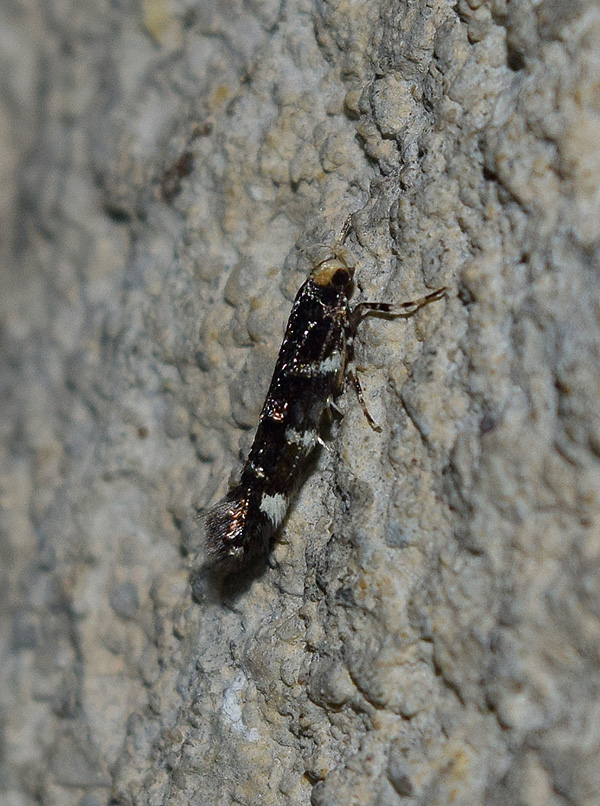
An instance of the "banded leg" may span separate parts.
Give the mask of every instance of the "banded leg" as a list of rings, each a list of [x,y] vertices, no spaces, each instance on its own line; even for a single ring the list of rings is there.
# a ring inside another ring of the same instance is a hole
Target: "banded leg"
[[[356,371],[352,369],[348,373],[353,383],[359,403],[368,422],[372,429],[378,433],[381,433],[382,429],[374,420],[369,411],[365,402],[361,385]]]
[[[357,304],[353,310],[348,314],[347,323],[347,339],[349,359],[353,359],[353,338],[359,323],[368,314],[379,314],[409,318],[422,308],[434,301],[440,300],[446,293],[448,287],[442,287],[425,296],[412,301],[405,302],[399,306],[382,302],[365,302]],[[349,369],[348,374],[352,381],[360,404],[364,414],[372,429],[379,433],[383,430],[373,419],[366,405],[359,379],[354,369]]]
[[[390,303],[380,302],[366,302],[358,303],[351,312],[350,319],[351,328],[356,328],[360,322],[366,315],[373,314],[380,314],[405,318],[410,318],[422,308],[431,303],[439,300],[443,298],[448,290],[446,286],[441,288],[425,296],[412,301],[405,302],[398,306]]]
[[[362,387],[354,366],[354,338],[356,327],[352,321],[353,311],[348,311],[346,321],[345,327],[347,358],[345,377],[351,380],[355,390],[359,403],[368,422],[372,429],[378,433],[382,431],[381,427],[374,420],[369,411],[364,398]]]

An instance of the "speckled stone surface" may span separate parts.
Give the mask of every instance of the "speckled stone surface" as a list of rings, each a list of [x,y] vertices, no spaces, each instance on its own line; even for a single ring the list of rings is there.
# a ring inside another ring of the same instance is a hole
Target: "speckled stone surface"
[[[600,797],[600,340],[599,336],[600,152],[600,7],[591,0],[396,1],[150,0],[124,3],[9,0],[0,7],[0,260],[0,591],[0,801],[8,806],[188,806],[375,806],[428,805],[593,806]],[[345,416],[299,495],[263,574],[219,591],[202,574],[202,534],[194,513],[222,496],[250,443],[294,294],[308,272],[312,248],[335,237],[348,213],[359,209],[349,244],[359,264],[356,298],[401,302],[447,284],[449,296],[407,321],[372,320],[362,325],[357,352],[366,399],[383,433],[373,433],[350,391],[339,401]]]

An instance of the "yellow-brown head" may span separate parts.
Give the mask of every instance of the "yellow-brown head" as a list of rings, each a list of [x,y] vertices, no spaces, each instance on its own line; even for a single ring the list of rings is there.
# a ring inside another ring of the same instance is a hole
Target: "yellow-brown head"
[[[331,287],[343,289],[350,285],[353,279],[355,267],[354,261],[351,253],[347,249],[340,247],[334,251],[330,251],[323,256],[311,271],[309,276],[310,280],[318,286],[324,288]]]

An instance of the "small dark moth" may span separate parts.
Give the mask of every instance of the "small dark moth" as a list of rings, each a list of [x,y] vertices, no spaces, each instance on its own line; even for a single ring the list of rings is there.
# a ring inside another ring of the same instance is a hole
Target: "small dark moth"
[[[322,440],[321,434],[330,417],[335,398],[342,393],[346,376],[352,380],[360,403],[371,428],[380,431],[367,410],[359,380],[353,366],[353,341],[359,324],[366,315],[379,314],[409,318],[426,305],[443,297],[447,288],[441,288],[426,296],[398,306],[380,302],[363,302],[350,309],[349,298],[353,289],[354,264],[350,254],[343,246],[350,224],[350,217],[333,248],[316,263],[296,296],[251,450],[242,470],[240,483],[205,514],[207,551],[224,573],[235,572],[254,559],[267,554],[271,541],[287,512],[290,500],[297,488],[308,458]]]

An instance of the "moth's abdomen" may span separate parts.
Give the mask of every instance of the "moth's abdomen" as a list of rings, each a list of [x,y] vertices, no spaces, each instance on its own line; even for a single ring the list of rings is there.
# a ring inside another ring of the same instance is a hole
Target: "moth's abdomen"
[[[234,571],[242,567],[256,557],[266,555],[273,536],[287,513],[288,503],[284,495],[279,493],[269,494],[252,483],[242,482],[211,508],[205,515],[208,552],[223,570]]]

